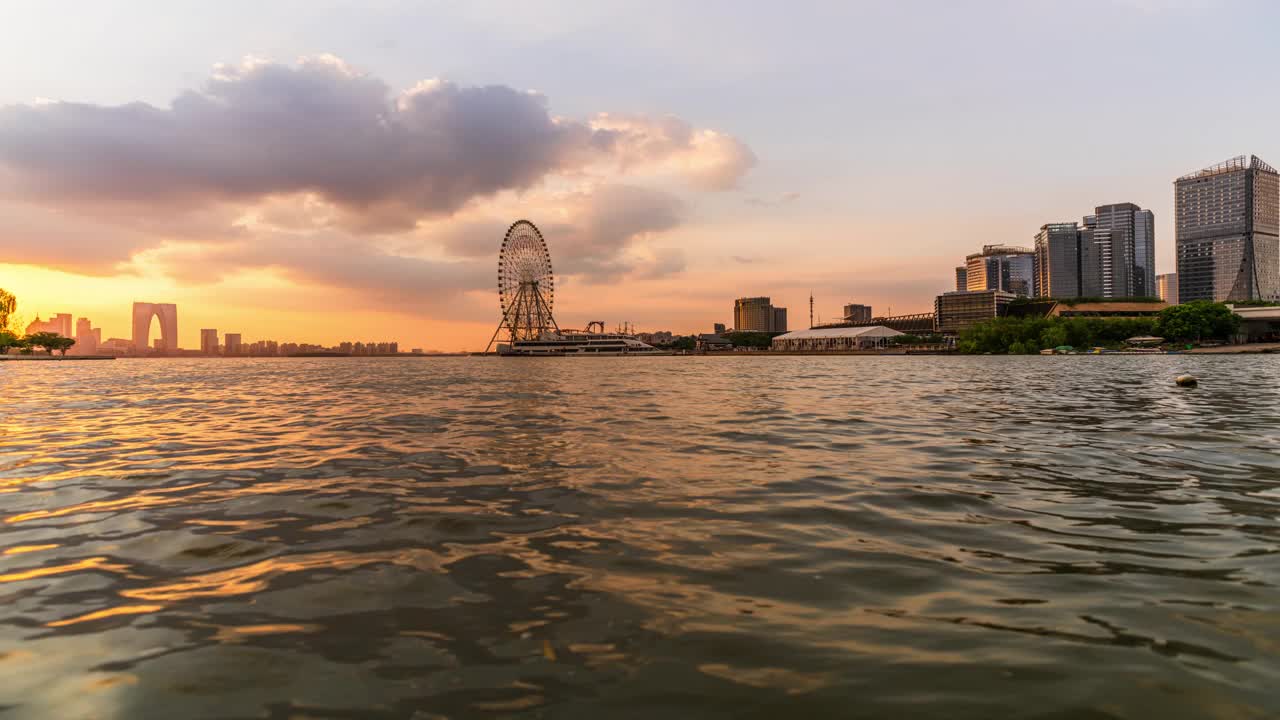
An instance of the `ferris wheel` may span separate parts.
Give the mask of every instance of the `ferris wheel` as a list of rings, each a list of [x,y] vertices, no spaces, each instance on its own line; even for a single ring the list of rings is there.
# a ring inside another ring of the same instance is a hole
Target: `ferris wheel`
[[[510,341],[539,339],[547,331],[559,331],[552,314],[554,299],[554,278],[549,251],[543,237],[537,227],[527,220],[519,220],[511,225],[502,242],[498,263],[498,291],[503,317],[489,344],[490,348],[505,328]]]

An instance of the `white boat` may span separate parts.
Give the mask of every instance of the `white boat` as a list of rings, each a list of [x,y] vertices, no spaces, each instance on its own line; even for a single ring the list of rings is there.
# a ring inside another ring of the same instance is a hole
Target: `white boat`
[[[502,343],[497,346],[497,354],[507,356],[573,356],[584,357],[591,356],[646,355],[672,355],[672,351],[658,349],[627,334],[565,330],[559,333],[546,332],[538,340],[517,340],[510,343]]]

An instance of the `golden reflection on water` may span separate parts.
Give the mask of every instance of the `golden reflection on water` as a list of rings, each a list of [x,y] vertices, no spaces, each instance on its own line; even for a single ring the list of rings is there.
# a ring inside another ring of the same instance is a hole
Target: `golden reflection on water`
[[[439,563],[434,554],[424,550],[405,550],[385,553],[357,554],[337,551],[273,558],[230,569],[192,577],[180,582],[151,587],[125,590],[121,592],[122,596],[141,600],[173,602],[204,598],[225,598],[258,592],[266,588],[271,578],[278,575],[316,570],[340,571],[384,563],[409,566],[421,570],[437,569]]]
[[[320,626],[309,624],[275,623],[271,624],[232,626],[219,626],[215,637],[219,642],[234,643],[240,643],[256,636],[314,632],[320,629]]]
[[[125,605],[99,610],[82,615],[57,621],[46,622],[46,627],[61,627],[113,617],[151,613],[164,609],[164,605],[153,604],[151,605]]]
[[[15,582],[75,572],[85,570],[99,570],[111,572],[125,572],[128,568],[122,565],[107,562],[108,558],[102,557],[93,557],[67,564],[37,568],[0,575],[0,583]]]
[[[13,555],[31,552],[35,552],[57,548],[60,545],[54,544],[44,544],[40,545],[36,545],[14,546],[9,548],[4,551],[3,555]]]

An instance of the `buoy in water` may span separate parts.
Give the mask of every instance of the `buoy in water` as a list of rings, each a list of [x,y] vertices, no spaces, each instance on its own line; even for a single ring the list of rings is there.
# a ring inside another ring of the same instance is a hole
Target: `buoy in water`
[[[1188,375],[1181,375],[1176,378],[1175,383],[1181,387],[1196,387],[1198,384],[1198,380],[1194,376]]]

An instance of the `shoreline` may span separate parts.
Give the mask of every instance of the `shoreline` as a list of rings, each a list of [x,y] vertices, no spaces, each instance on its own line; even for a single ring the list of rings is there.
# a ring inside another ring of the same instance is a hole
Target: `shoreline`
[[[65,356],[31,355],[0,355],[0,361],[42,361],[46,362],[51,361],[57,362],[70,361],[115,360],[117,356],[101,355],[71,355]]]
[[[226,357],[218,356],[141,356],[85,355],[78,356],[16,355],[0,355],[0,362],[64,362],[125,359],[130,360],[168,360],[201,359],[231,360],[244,359],[276,359],[357,358],[380,359],[413,358],[502,357],[495,353],[426,353],[418,354],[353,356],[337,354]],[[1009,357],[1009,354],[965,354],[954,351],[922,350],[843,350],[821,351],[761,351],[721,351],[705,353],[671,354],[661,357],[714,357],[718,358],[848,356],[873,357]],[[1257,355],[1280,354],[1280,343],[1254,343],[1248,344],[1153,352],[1131,351],[1112,351],[1100,353],[1078,352],[1047,355],[1034,354],[1044,357],[1092,357],[1121,355],[1128,356],[1209,355]],[[643,355],[603,355],[599,357],[646,357]]]

